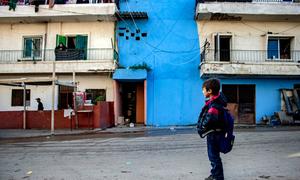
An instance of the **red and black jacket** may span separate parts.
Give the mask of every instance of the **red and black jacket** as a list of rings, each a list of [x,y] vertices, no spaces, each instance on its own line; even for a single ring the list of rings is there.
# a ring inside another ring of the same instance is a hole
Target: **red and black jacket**
[[[222,94],[224,93],[220,93],[216,96],[211,97],[208,101],[206,101],[205,105],[202,109],[201,113],[200,113],[197,126],[198,132],[201,137],[205,137],[208,134],[212,132],[220,131],[224,130],[224,126],[225,124],[223,121],[223,108],[227,106],[227,102],[226,97]]]

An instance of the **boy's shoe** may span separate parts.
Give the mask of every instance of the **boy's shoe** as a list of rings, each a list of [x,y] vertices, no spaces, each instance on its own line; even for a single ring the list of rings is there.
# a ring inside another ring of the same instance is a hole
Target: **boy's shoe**
[[[211,174],[209,177],[205,178],[205,180],[216,180]]]

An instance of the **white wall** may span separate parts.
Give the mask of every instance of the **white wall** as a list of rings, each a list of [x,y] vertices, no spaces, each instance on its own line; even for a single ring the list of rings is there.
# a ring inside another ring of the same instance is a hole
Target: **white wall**
[[[44,36],[46,32],[46,24],[44,23],[41,23],[37,24],[0,24],[0,38],[2,43],[0,43],[0,50],[22,50],[23,48],[23,37],[26,36]]]
[[[44,110],[51,110],[52,104],[52,96],[51,98],[52,90],[52,86],[27,86],[26,89],[30,89],[30,104],[27,108],[27,110],[37,110],[37,103],[35,99],[39,97],[44,106]],[[1,101],[0,106],[0,111],[19,111],[24,109],[23,106],[11,106],[12,92],[13,89],[22,89],[24,88],[18,87],[4,86],[0,85],[0,97]],[[55,95],[55,109],[57,109],[57,104],[58,96],[57,91],[58,93],[58,89],[56,86],[55,90],[56,94]]]
[[[78,82],[78,91],[84,91],[87,89],[106,89],[106,101],[114,101],[113,92],[113,81],[110,74],[105,75],[93,74],[87,75],[89,74],[76,74],[76,82]],[[31,89],[30,106],[26,109],[31,110],[37,110],[37,104],[35,99],[39,97],[44,105],[45,110],[51,110],[52,102],[52,86],[27,86],[27,89]],[[8,111],[23,110],[23,107],[12,107],[11,104],[12,89],[23,89],[19,87],[15,87],[5,86],[0,85],[0,100],[1,98],[0,107],[0,111]],[[72,75],[58,75],[58,80],[65,81],[73,81]],[[58,99],[58,87],[56,87],[55,92],[55,109],[57,109]],[[4,76],[0,77],[2,78],[21,78],[17,76]],[[21,76],[24,77],[37,77],[35,76]]]
[[[292,50],[300,50],[300,27],[298,22],[263,22],[241,21],[211,21],[203,20],[198,22],[197,20],[198,32],[200,39],[200,47],[203,47],[206,38],[210,44],[210,48],[214,49],[214,42],[213,35],[217,33],[224,34],[232,34],[232,45],[231,49],[236,50],[266,50],[267,44],[267,33],[271,32],[276,36],[292,36],[295,38],[292,42]]]
[[[56,45],[56,34],[65,35],[88,35],[88,48],[110,48],[114,47],[111,44],[111,39],[112,39],[114,43],[114,26],[115,26],[114,22],[89,22],[73,23],[69,23],[66,22],[62,23],[49,23],[47,28],[48,28],[47,32],[48,36],[47,41],[47,49],[54,49]]]
[[[87,89],[106,89],[106,101],[114,101],[113,92],[113,81],[111,77],[111,75],[105,75],[107,76],[96,74],[92,75],[76,75],[76,82],[79,82],[78,87],[78,91],[84,91]],[[59,80],[68,81],[72,81],[72,76],[61,75],[57,77],[59,77]]]
[[[78,22],[74,23],[68,22],[64,22],[60,23],[45,23],[23,24],[0,24],[0,37],[1,41],[6,43],[0,43],[0,50],[23,50],[23,36],[43,36],[43,44],[46,43],[46,49],[54,49],[56,45],[56,34],[65,35],[72,35],[81,34],[88,35],[88,48],[112,48],[111,39],[112,39],[114,43],[114,30],[115,22]],[[47,37],[46,41],[45,40],[46,35]]]
[[[56,45],[56,34],[65,35],[74,35],[81,34],[88,35],[88,48],[113,48],[111,42],[114,42],[114,32],[115,22],[64,22],[60,23],[46,23],[24,24],[0,24],[0,40],[4,43],[0,43],[0,50],[23,50],[23,36],[43,36],[43,43],[46,47],[46,49],[54,49]],[[86,89],[106,89],[106,93],[107,101],[113,101],[113,82],[110,75],[107,76],[96,74],[89,72],[90,75],[76,75],[76,81],[79,81],[78,90],[83,91]],[[40,97],[46,110],[51,108],[51,86],[28,86],[28,89],[31,89],[31,101],[28,110],[37,110],[37,104],[34,98]],[[22,110],[24,107],[11,107],[11,90],[16,87],[0,86],[0,111],[13,110]],[[13,78],[17,78],[35,76],[44,76],[37,74],[35,75],[29,74],[33,72],[28,72],[27,74],[6,76],[1,74],[0,79]],[[72,80],[71,72],[69,76],[65,75],[58,76],[60,81],[61,80],[67,79]],[[56,87],[55,107],[57,107],[58,96],[57,95],[58,90]],[[111,66],[112,62],[103,63],[112,68]],[[76,66],[80,65],[75,61],[71,64]],[[22,66],[26,69],[27,65],[22,62]],[[91,64],[87,61],[84,65]],[[92,66],[95,68],[99,68],[99,66]],[[43,74],[48,72],[39,72]],[[103,64],[99,63],[97,64],[101,65]]]

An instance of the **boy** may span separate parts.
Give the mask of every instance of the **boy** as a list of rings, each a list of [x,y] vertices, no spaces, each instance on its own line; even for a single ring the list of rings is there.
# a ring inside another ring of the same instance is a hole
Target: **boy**
[[[204,82],[202,86],[202,90],[203,94],[206,99],[205,106],[203,107],[199,118],[200,124],[198,122],[198,131],[201,137],[205,137],[207,134],[207,145],[208,157],[211,163],[211,175],[204,180],[224,180],[223,169],[222,162],[220,156],[219,141],[224,129],[224,124],[221,119],[222,115],[221,109],[227,106],[226,99],[223,94],[219,92],[220,90],[220,81],[217,79],[209,79]]]

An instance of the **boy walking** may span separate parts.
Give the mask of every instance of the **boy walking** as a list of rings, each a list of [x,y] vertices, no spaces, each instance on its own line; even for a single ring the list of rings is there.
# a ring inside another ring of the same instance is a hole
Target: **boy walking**
[[[203,138],[207,135],[207,145],[208,157],[211,163],[211,175],[204,180],[224,180],[223,168],[222,161],[220,157],[220,139],[222,135],[224,135],[223,129],[224,131],[225,124],[222,120],[222,113],[221,109],[227,106],[227,101],[224,95],[220,91],[220,81],[217,79],[209,79],[204,82],[202,86],[202,90],[203,94],[206,99],[205,106],[203,107],[199,117],[199,121],[197,127],[199,135]]]

